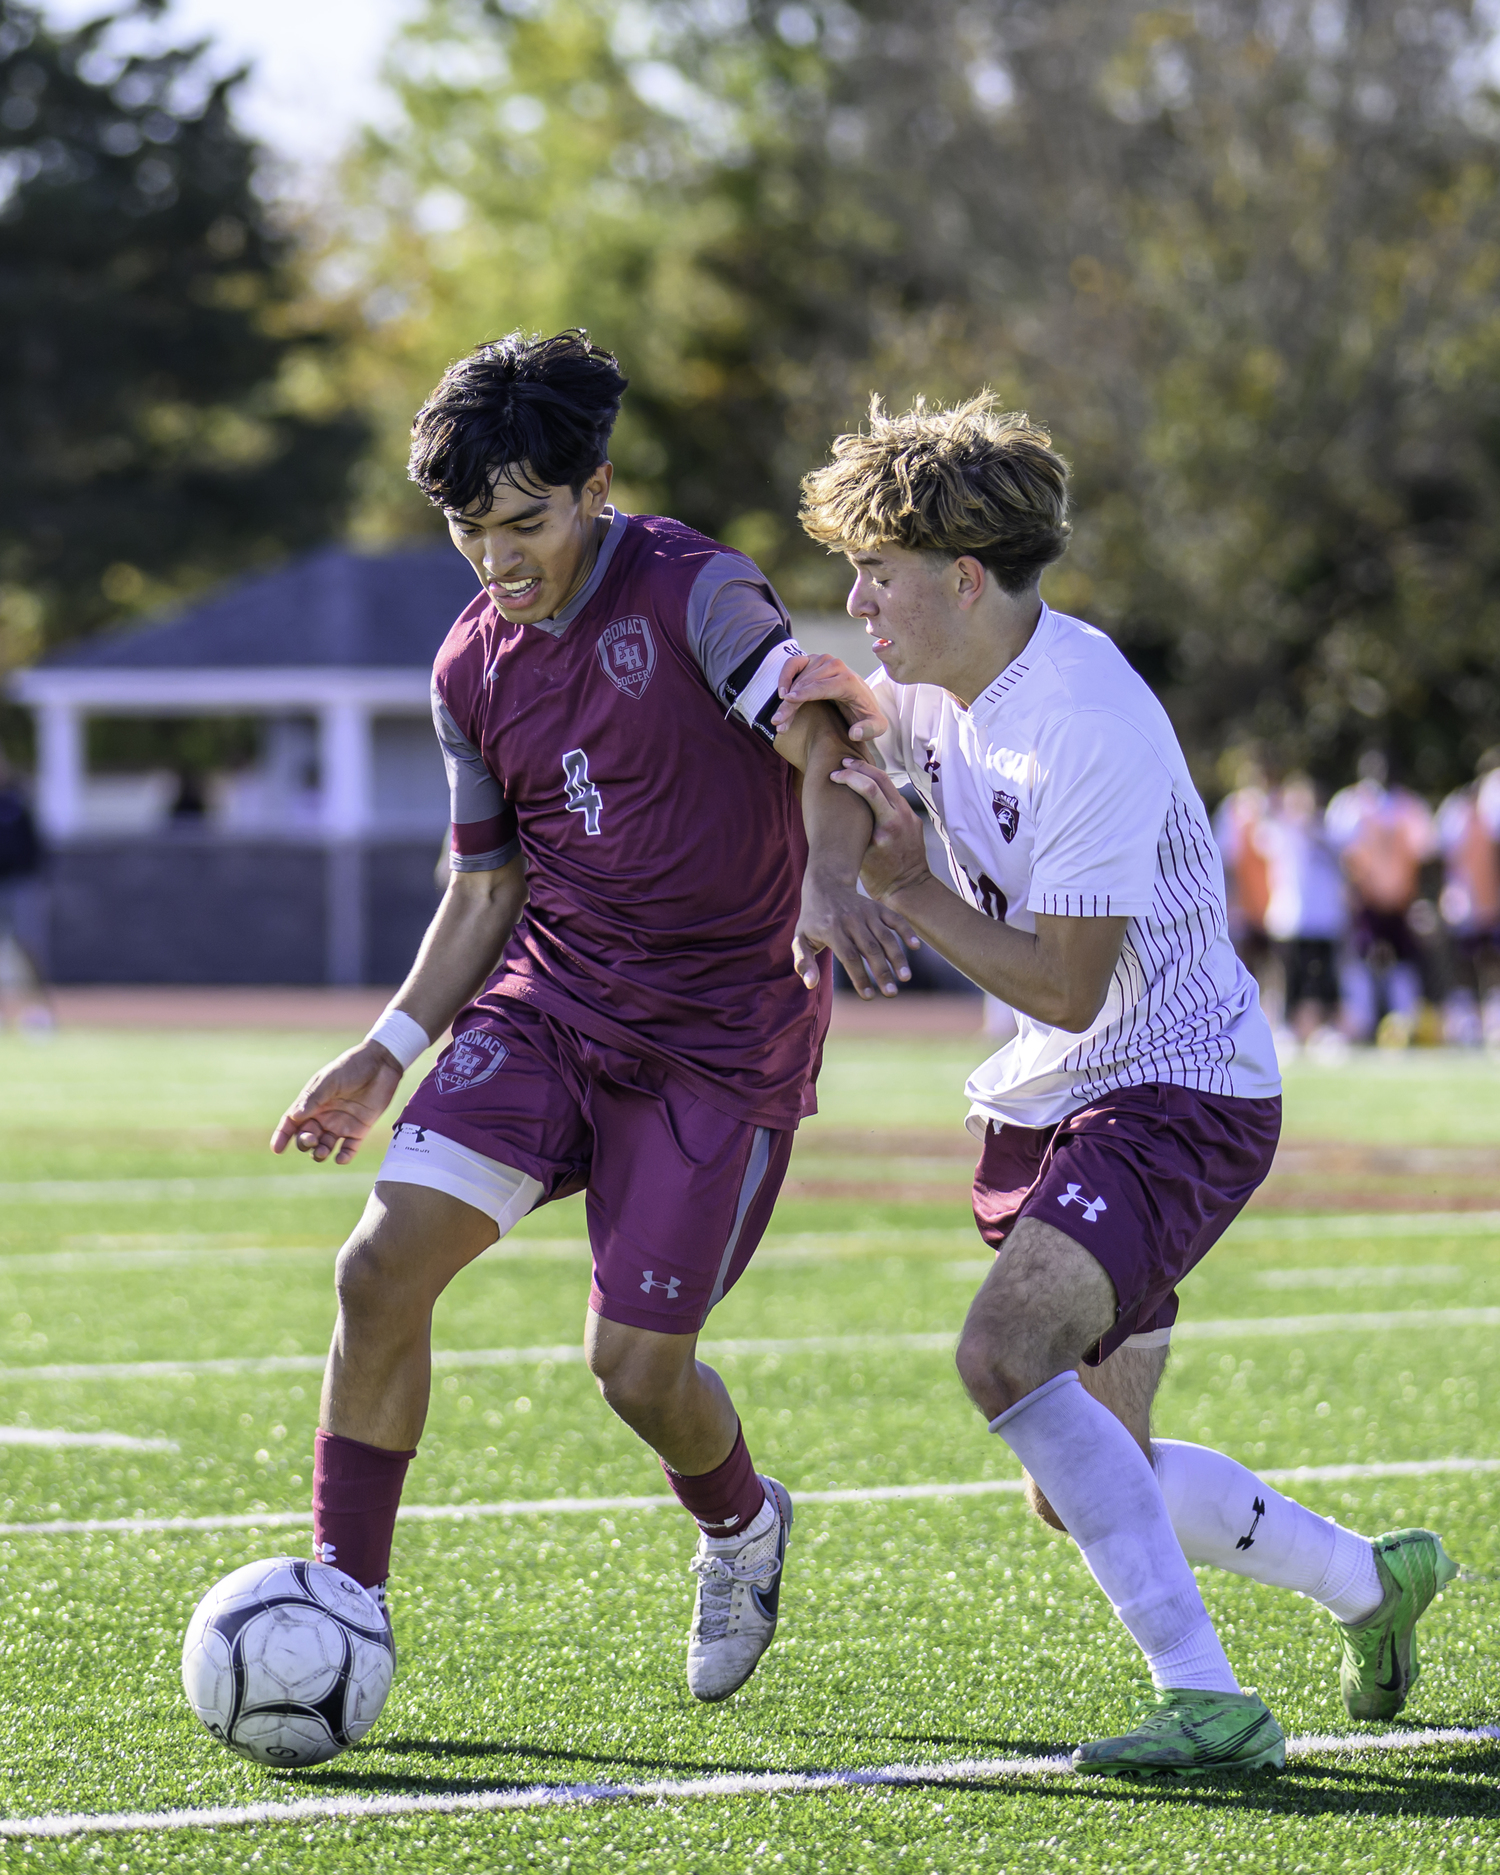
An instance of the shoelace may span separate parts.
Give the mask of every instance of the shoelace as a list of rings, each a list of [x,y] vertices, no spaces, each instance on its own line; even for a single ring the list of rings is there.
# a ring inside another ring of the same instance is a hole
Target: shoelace
[[[738,1582],[753,1588],[768,1588],[782,1566],[773,1550],[753,1564],[738,1555],[731,1560],[717,1554],[697,1554],[690,1560],[689,1569],[700,1578],[699,1603],[699,1637],[709,1641],[722,1639],[726,1635],[734,1585]]]

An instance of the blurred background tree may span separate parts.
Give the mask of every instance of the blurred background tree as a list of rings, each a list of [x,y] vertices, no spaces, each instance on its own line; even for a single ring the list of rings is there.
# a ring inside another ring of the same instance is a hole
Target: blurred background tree
[[[112,55],[107,33],[118,18],[161,11],[151,0],[72,34],[49,33],[32,7],[0,1],[0,544],[0,670],[141,609],[336,534],[344,524],[350,471],[368,435],[361,416],[333,406],[317,359],[334,337],[326,325],[305,318],[291,240],[253,188],[257,151],[231,121],[233,82],[208,79],[195,46],[150,57]]]
[[[1428,792],[1451,786],[1500,735],[1500,338],[1496,104],[1483,79],[1491,27],[1467,0],[1206,0],[1164,8],[1119,0],[507,0],[425,0],[388,58],[396,121],[364,136],[339,176],[316,244],[295,255],[251,189],[253,153],[234,131],[223,86],[189,106],[193,55],[102,70],[95,41],[49,42],[14,0],[0,0],[12,44],[0,64],[0,163],[10,189],[0,242],[24,259],[0,299],[16,338],[0,368],[5,425],[25,438],[27,508],[6,503],[0,576],[33,635],[87,629],[119,606],[338,529],[357,408],[371,425],[348,527],[370,544],[437,527],[403,468],[410,416],[450,359],[509,329],[583,325],[618,351],[633,382],[615,449],[624,505],[667,510],[757,555],[795,607],[837,608],[844,574],[795,527],[797,480],[869,398],[956,397],[984,383],[1049,424],[1076,469],[1077,541],[1046,592],[1111,632],[1164,697],[1211,794],[1247,749],[1339,782],[1370,743]],[[76,567],[63,527],[87,496],[88,514],[132,517],[118,532],[87,527]],[[68,229],[100,242],[87,270],[61,257]]]
[[[406,121],[357,157],[336,254],[369,309],[358,366],[383,439],[364,517],[376,532],[412,525],[419,509],[395,481],[408,414],[451,356],[510,327],[583,323],[619,351],[634,382],[618,447],[625,500],[661,506],[761,556],[794,605],[837,605],[842,572],[803,543],[793,522],[797,478],[879,390],[894,402],[990,385],[1050,423],[1077,470],[1078,540],[1048,592],[1112,631],[1167,700],[1207,786],[1224,752],[1259,746],[1271,759],[1342,779],[1359,747],[1379,742],[1420,786],[1449,786],[1499,734],[1500,328],[1493,289],[1500,256],[1494,103],[1477,79],[1488,29],[1468,5],[1381,0],[1229,0],[1171,10],[1112,0],[859,0],[854,5],[582,0],[431,0],[391,59]]]

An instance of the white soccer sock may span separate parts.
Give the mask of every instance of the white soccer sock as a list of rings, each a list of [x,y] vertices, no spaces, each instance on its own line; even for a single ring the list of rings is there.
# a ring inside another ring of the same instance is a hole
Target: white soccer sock
[[[773,1525],[778,1514],[776,1502],[769,1490],[760,1511],[743,1529],[723,1537],[704,1536],[705,1546],[710,1553],[725,1553],[738,1550],[748,1542],[764,1535]]]
[[[1156,1477],[1181,1546],[1189,1561],[1207,1563],[1268,1585],[1294,1590],[1322,1603],[1341,1621],[1357,1622],[1371,1615],[1383,1597],[1372,1544],[1275,1491],[1243,1466],[1219,1452],[1190,1443],[1160,1439],[1153,1442]]]
[[[1207,1614],[1195,1579],[1178,1541],[1150,1463],[1120,1421],[1086,1393],[1074,1371],[1056,1375],[989,1424],[1013,1450],[1059,1516],[1110,1603],[1143,1652],[1155,1687],[1239,1692],[1238,1685]]]

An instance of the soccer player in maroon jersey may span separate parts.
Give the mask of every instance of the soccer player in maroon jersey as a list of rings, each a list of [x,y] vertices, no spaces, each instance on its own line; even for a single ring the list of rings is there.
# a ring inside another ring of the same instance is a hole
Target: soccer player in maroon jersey
[[[442,511],[481,585],[436,658],[432,701],[452,794],[453,877],[406,982],[366,1040],[313,1075],[271,1141],[346,1164],[392,1098],[404,1069],[452,1024],[453,1041],[402,1111],[367,1209],[337,1261],[338,1317],[323,1390],[313,1483],[315,1553],[383,1595],[398,1501],[429,1405],[431,1309],[451,1279],[535,1206],[584,1188],[594,1267],[584,1350],[607,1403],[658,1453],[673,1491],[700,1526],[687,1679],[698,1698],[723,1699],[746,1681],[775,1631],[791,1504],[783,1485],[757,1474],[726,1386],[694,1353],[706,1315],[742,1274],[767,1224],[800,1117],[811,1111],[832,986],[815,955],[832,947],[863,995],[892,994],[906,975],[901,920],[857,893],[858,866],[873,828],[869,808],[830,777],[853,750],[830,706],[799,714],[789,735],[771,728],[782,665],[798,653],[782,603],[753,563],[674,521],[612,509],[607,445],[626,383],[614,358],[574,331],[544,341],[515,334],[453,365],[414,422],[411,476]]]

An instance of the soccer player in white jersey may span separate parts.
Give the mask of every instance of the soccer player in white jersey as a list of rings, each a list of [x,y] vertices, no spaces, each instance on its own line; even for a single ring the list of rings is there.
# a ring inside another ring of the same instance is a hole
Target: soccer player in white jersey
[[[865,685],[836,660],[820,657],[783,682],[783,721],[811,698],[838,701],[879,765],[847,760],[842,779],[871,805],[877,828],[861,875],[868,890],[1017,1016],[1018,1034],[970,1077],[970,1129],[984,1141],[973,1193],[976,1222],[998,1254],[971,1307],[956,1353],[962,1379],[990,1426],[1022,1460],[1033,1509],[1069,1535],[1146,1658],[1156,1695],[1148,1714],[1125,1736],[1082,1744],[1074,1765],[1089,1772],[1191,1774],[1281,1766],[1284,1736],[1262,1700],[1240,1690],[1189,1566],[1200,1561],[1317,1598],[1340,1622],[1342,1691],[1352,1717],[1393,1718],[1416,1677],[1415,1622],[1455,1569],[1431,1532],[1403,1530],[1371,1541],[1311,1514],[1217,1451],[1149,1437],[1150,1406],[1165,1363],[1179,1282],[1221,1235],[1269,1170],[1280,1126],[1280,1084],[1268,1026],[1227,936],[1223,875],[1206,814],[1165,711],[1107,636],[1041,601],[1040,574],[1067,546],[1067,471],[1045,432],[982,396],[956,409],[873,415],[868,432],[838,438],[831,462],[804,481],[803,526],[854,565],[848,612],[865,622],[882,668]],[[919,820],[896,789],[909,779],[943,835],[962,897],[929,872]]]

